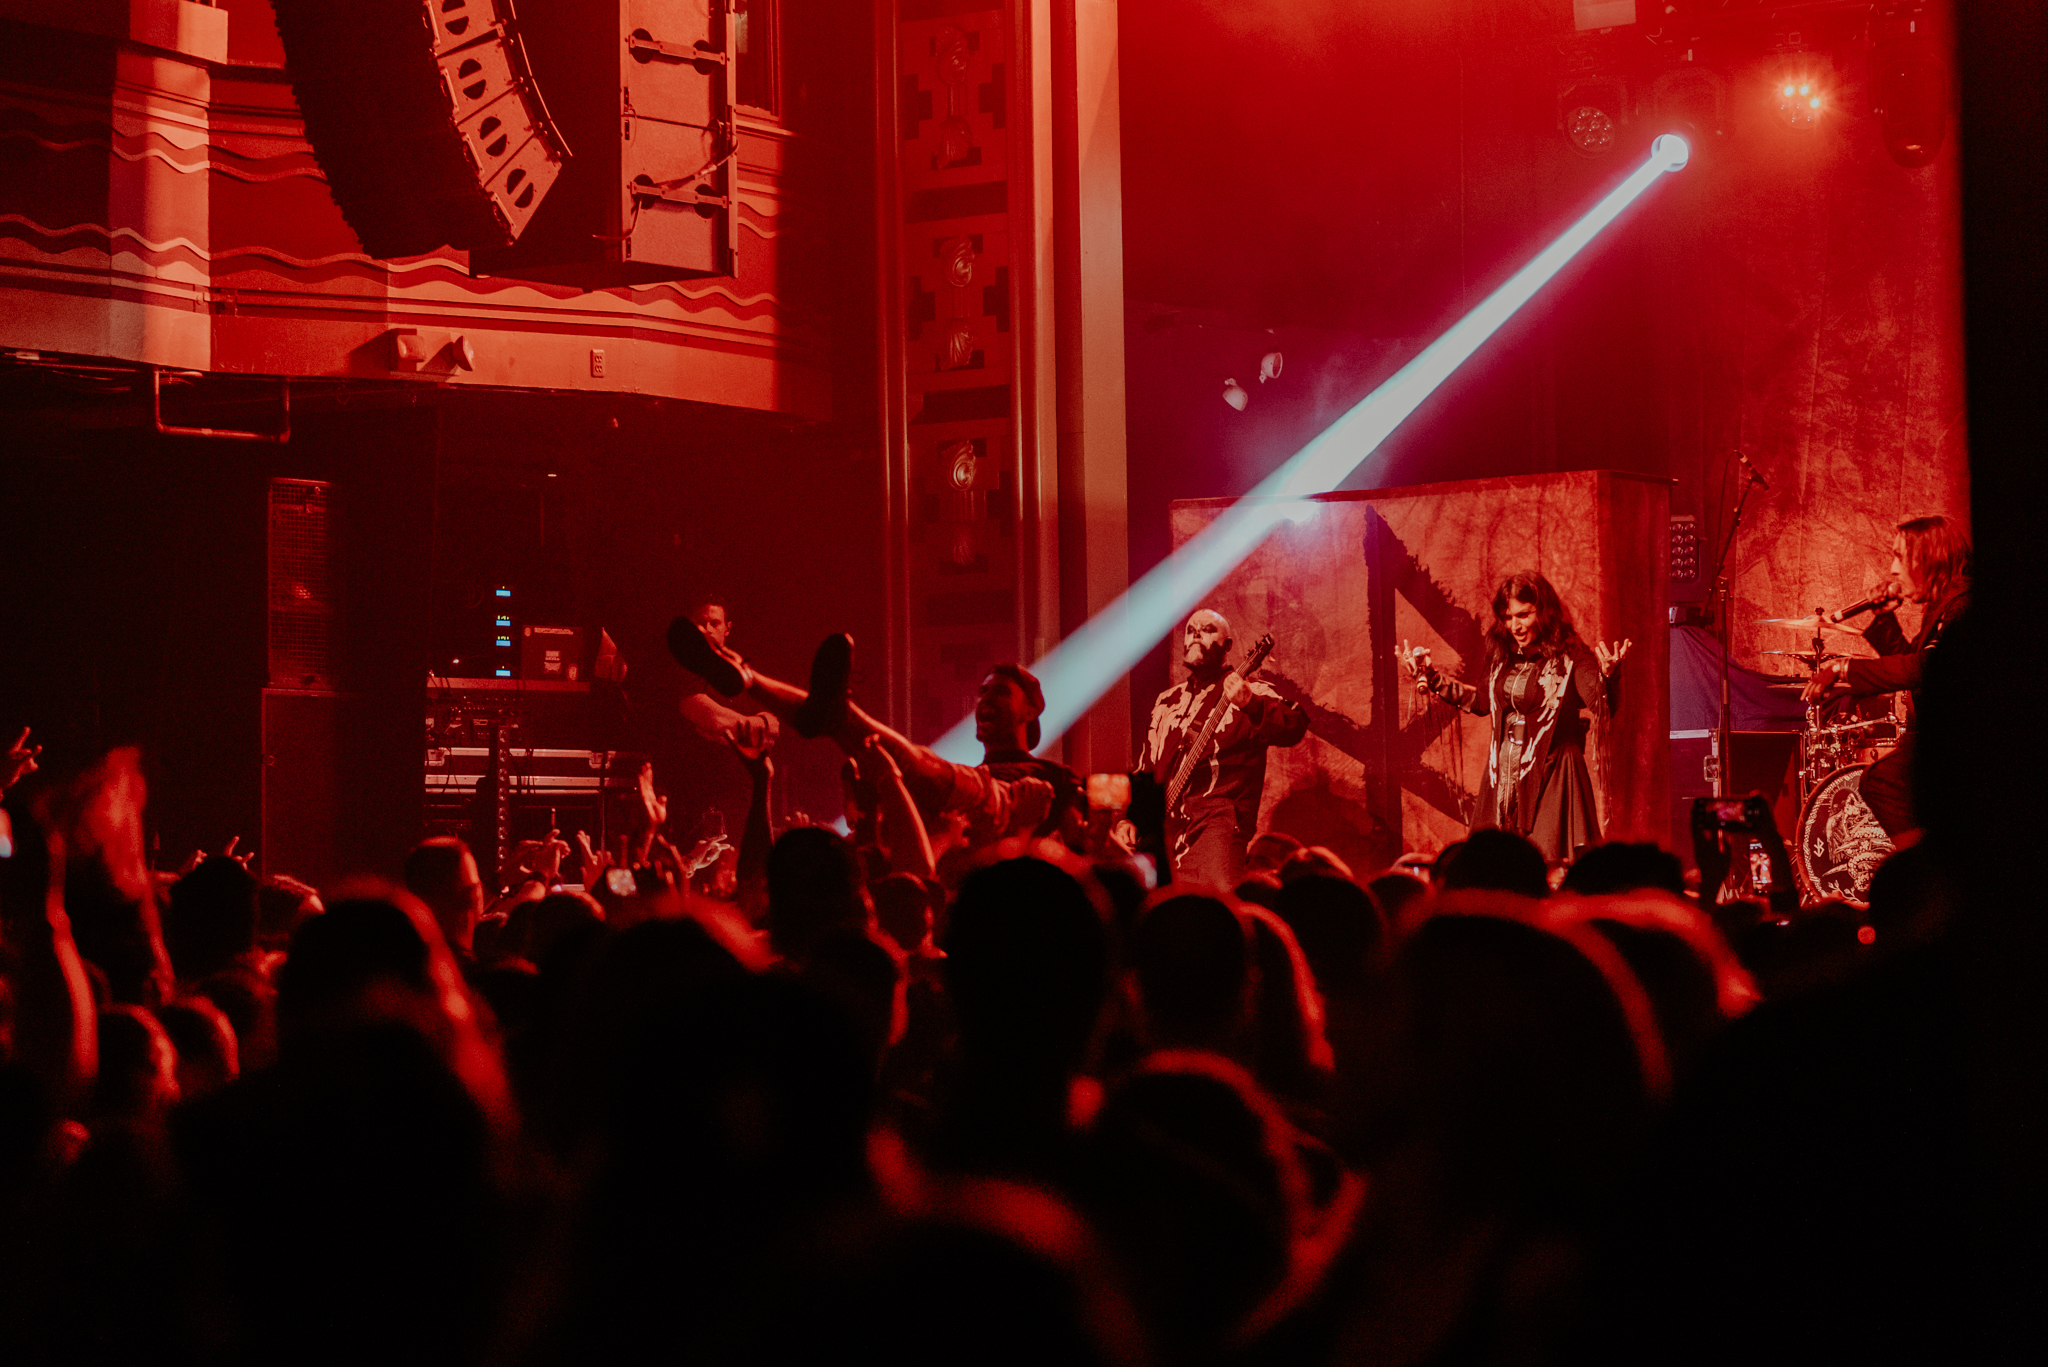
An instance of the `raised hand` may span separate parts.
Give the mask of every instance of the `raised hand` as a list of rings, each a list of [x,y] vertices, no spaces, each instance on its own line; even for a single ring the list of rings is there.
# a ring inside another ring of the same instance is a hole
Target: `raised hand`
[[[1012,807],[1010,831],[1014,833],[1029,833],[1043,823],[1050,813],[1056,794],[1050,783],[1040,779],[1028,777],[1011,781]]]
[[[1414,680],[1418,691],[1428,691],[1435,673],[1431,661],[1431,652],[1428,647],[1420,645],[1412,646],[1404,639],[1396,655],[1406,673]]]
[[[561,862],[570,852],[569,844],[559,838],[559,829],[551,829],[544,840],[521,842],[515,857],[516,866],[549,885],[560,881]]]
[[[774,740],[774,732],[767,731],[763,743],[756,745],[747,744],[737,732],[728,732],[726,736],[727,743],[749,774],[758,783],[773,777],[774,767],[770,753]]]
[[[30,728],[25,726],[20,734],[5,753],[0,755],[0,795],[4,793],[22,778],[38,769],[37,759],[42,752],[42,746],[29,744]]]
[[[1226,673],[1223,680],[1222,689],[1223,701],[1228,705],[1241,707],[1253,695],[1249,685],[1242,677],[1234,673]]]
[[[690,877],[715,864],[725,852],[733,849],[723,834],[712,836],[698,842],[687,856],[677,855],[677,860],[686,877]],[[675,846],[669,845],[670,852],[675,852]]]
[[[862,777],[872,780],[884,772],[897,778],[901,778],[901,770],[894,756],[883,743],[879,734],[870,734],[863,739],[864,758],[856,767],[864,771]],[[870,763],[881,767],[874,773],[865,772]]]
[[[1608,677],[1620,665],[1632,648],[1632,640],[1624,638],[1621,642],[1611,645],[1596,640],[1593,649],[1602,677]]]
[[[742,714],[727,733],[728,742],[744,763],[749,764],[766,757],[775,746],[779,733],[779,721],[771,714]]]
[[[594,888],[611,862],[609,854],[594,848],[587,832],[579,830],[575,833],[577,849],[578,881],[586,888]]]
[[[654,784],[653,766],[651,762],[642,762],[638,776],[638,791],[642,812],[646,819],[648,829],[653,830],[661,828],[667,820],[667,798],[655,791]]]

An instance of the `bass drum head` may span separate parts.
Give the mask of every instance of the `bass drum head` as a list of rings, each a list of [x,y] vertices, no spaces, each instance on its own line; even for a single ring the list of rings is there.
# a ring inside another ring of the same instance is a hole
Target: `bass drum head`
[[[1892,842],[1860,794],[1860,782],[1867,765],[1859,763],[1842,768],[1829,775],[1810,794],[1799,814],[1798,857],[1810,893],[1817,899],[1839,899],[1861,909],[1867,906],[1867,890],[1878,867],[1894,850]]]

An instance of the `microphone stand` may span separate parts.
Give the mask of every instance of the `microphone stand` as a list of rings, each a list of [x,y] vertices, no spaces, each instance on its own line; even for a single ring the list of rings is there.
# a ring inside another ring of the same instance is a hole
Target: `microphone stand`
[[[1730,650],[1730,585],[1725,569],[1749,494],[1758,481],[1746,464],[1744,486],[1736,504],[1714,568],[1713,591],[1719,602],[1716,616],[1719,651],[1719,711],[1713,745],[1714,757],[1714,797],[1729,796],[1730,739],[1732,712],[1729,668]]]

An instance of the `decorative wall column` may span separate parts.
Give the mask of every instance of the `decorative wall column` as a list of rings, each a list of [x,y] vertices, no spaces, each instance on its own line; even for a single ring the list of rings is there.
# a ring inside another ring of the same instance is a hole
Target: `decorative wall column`
[[[883,70],[877,140],[883,317],[879,321],[890,572],[885,711],[917,739],[931,742],[972,710],[977,686],[992,663],[1033,660],[1125,585],[1121,236],[1113,0],[882,0],[877,17]],[[1076,768],[1123,768],[1129,760],[1128,704],[1120,691],[1100,705],[1100,735],[1079,729],[1064,751]]]

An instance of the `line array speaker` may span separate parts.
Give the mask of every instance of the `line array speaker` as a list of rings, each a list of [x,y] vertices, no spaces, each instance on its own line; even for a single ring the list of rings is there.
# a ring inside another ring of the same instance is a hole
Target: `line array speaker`
[[[669,279],[734,275],[737,250],[736,137],[730,113],[733,74],[726,0],[522,0],[522,25],[536,80],[578,156],[518,242],[473,253],[473,272],[596,288]]]
[[[509,0],[274,0],[277,22],[305,129],[340,209],[371,257],[390,258],[423,254],[446,245],[473,251],[509,246],[526,231],[566,168],[570,153],[531,76],[519,21]]]

